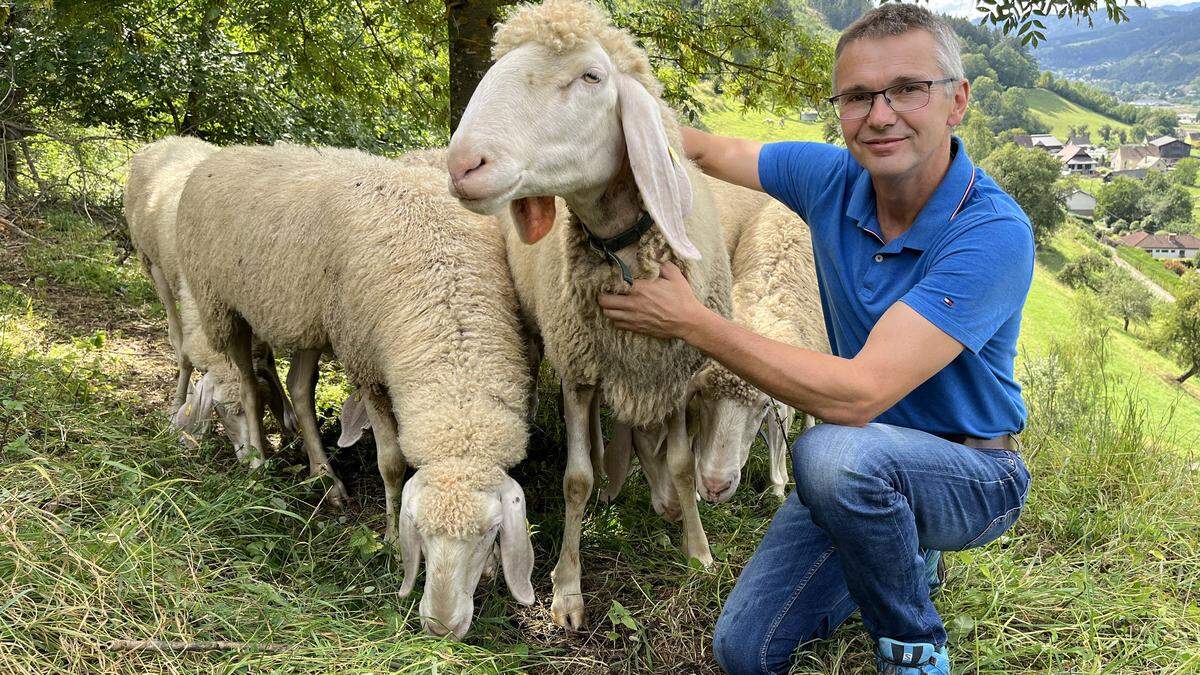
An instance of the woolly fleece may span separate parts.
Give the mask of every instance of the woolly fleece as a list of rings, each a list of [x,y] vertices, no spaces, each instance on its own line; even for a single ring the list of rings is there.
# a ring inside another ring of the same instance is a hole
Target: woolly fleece
[[[527,436],[525,421],[529,377],[515,294],[494,220],[468,212],[447,195],[444,172],[346,150],[326,152],[296,146],[227,148],[210,157],[192,175],[181,199],[179,240],[184,268],[214,347],[224,350],[238,315],[246,320],[257,335],[278,348],[309,349],[331,347],[356,387],[383,387],[389,395],[406,461],[426,471],[438,489],[427,492],[416,515],[423,533],[459,536],[482,531],[484,502],[478,491],[498,486],[504,471],[524,458]]]

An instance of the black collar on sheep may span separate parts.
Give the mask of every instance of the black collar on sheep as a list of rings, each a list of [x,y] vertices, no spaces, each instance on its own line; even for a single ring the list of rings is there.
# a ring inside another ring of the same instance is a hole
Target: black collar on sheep
[[[574,216],[586,235],[590,247],[620,269],[622,277],[626,285],[632,286],[633,282],[632,273],[628,266],[615,252],[638,242],[643,234],[650,230],[654,223],[652,218],[648,212],[643,210],[634,225],[613,237],[603,238],[596,236],[578,216]]]

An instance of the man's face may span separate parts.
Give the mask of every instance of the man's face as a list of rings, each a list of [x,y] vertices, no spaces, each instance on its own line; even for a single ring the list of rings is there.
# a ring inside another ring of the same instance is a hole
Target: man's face
[[[961,121],[966,109],[969,86],[964,80],[945,85],[932,85],[929,104],[914,111],[895,113],[881,96],[877,96],[868,116],[860,119],[840,121],[847,148],[863,167],[876,179],[899,178],[915,173],[939,159],[937,151],[947,143],[951,129]],[[874,91],[905,82],[942,79],[946,76],[936,64],[936,40],[925,30],[914,30],[899,36],[873,39],[859,39],[845,46],[835,66],[837,94],[859,91]]]

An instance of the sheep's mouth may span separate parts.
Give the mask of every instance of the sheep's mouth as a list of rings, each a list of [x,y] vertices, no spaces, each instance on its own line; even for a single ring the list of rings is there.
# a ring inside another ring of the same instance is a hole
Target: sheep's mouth
[[[535,196],[516,199],[510,202],[510,211],[521,239],[526,244],[533,244],[545,236],[552,228],[555,222],[556,210],[555,198],[551,196]]]

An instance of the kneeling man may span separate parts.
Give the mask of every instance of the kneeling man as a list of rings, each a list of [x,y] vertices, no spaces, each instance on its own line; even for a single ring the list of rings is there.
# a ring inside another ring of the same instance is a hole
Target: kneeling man
[[[772,342],[722,318],[699,303],[676,267],[665,265],[661,279],[637,282],[629,295],[601,297],[606,315],[619,327],[667,338],[684,339],[767,393],[824,421],[798,438],[792,449],[796,487],[774,518],[759,548],[743,571],[715,627],[714,654],[729,673],[783,673],[798,645],[829,635],[857,608],[875,643],[880,673],[948,673],[949,666],[944,625],[931,600],[940,552],[981,546],[995,539],[1017,520],[1031,482],[1014,436],[1025,426],[1026,410],[1013,373],[1021,311],[1033,277],[1034,247],[1030,223],[1017,204],[971,161],[953,129],[963,119],[969,96],[956,36],[946,23],[917,5],[886,4],[869,12],[844,32],[837,46],[831,102],[840,118],[846,149],[818,143],[760,143],[684,130],[685,153],[710,175],[771,194],[809,222],[832,356]]]

